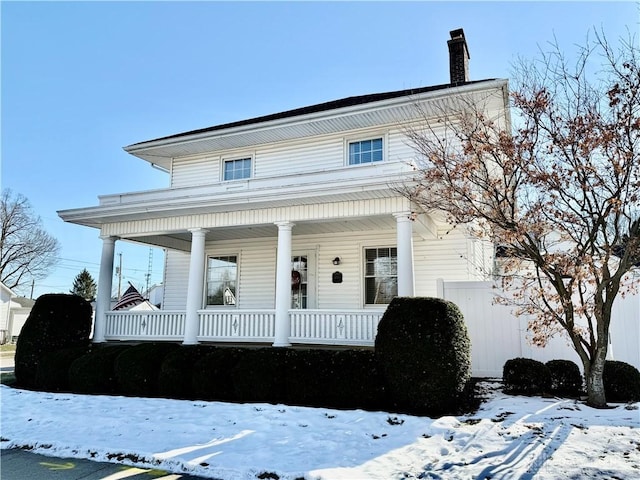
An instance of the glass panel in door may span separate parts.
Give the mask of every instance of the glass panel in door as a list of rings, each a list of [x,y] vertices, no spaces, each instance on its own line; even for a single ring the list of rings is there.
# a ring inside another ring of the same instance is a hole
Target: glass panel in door
[[[308,259],[307,255],[296,255],[292,257],[291,292],[291,309],[304,309],[308,308],[308,282],[309,278],[308,271]]]

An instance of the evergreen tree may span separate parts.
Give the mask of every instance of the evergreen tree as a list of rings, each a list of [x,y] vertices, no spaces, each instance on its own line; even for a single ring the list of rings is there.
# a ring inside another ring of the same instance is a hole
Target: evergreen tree
[[[97,287],[95,282],[90,273],[85,269],[84,269],[75,277],[72,290],[69,292],[79,296],[90,302],[95,300],[96,292]]]

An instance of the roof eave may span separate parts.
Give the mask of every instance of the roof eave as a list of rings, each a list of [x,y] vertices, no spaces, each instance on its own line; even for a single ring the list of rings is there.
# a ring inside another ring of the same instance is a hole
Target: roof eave
[[[179,145],[192,144],[209,139],[236,136],[241,136],[270,129],[283,129],[304,123],[335,118],[388,108],[405,104],[423,101],[495,88],[503,88],[508,81],[504,79],[490,79],[446,88],[431,90],[418,94],[408,95],[343,107],[309,113],[301,115],[289,116],[261,122],[243,124],[222,129],[196,131],[133,144],[123,148],[127,152],[151,163],[169,169],[172,156],[163,153],[163,148]]]

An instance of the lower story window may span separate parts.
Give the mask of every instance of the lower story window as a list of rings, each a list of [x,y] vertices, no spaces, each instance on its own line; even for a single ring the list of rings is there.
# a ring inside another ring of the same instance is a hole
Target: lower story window
[[[236,305],[237,266],[237,256],[233,255],[229,256],[217,256],[208,258],[207,271],[207,305],[217,306],[224,305]]]
[[[389,304],[394,297],[397,296],[397,248],[369,248],[365,249],[365,303],[370,305],[377,304]]]

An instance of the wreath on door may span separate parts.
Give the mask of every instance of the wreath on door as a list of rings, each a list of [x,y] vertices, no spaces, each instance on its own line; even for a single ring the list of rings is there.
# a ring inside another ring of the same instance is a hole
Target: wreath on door
[[[299,286],[301,282],[301,273],[295,270],[292,270],[291,275],[291,285],[292,289],[293,289]]]

